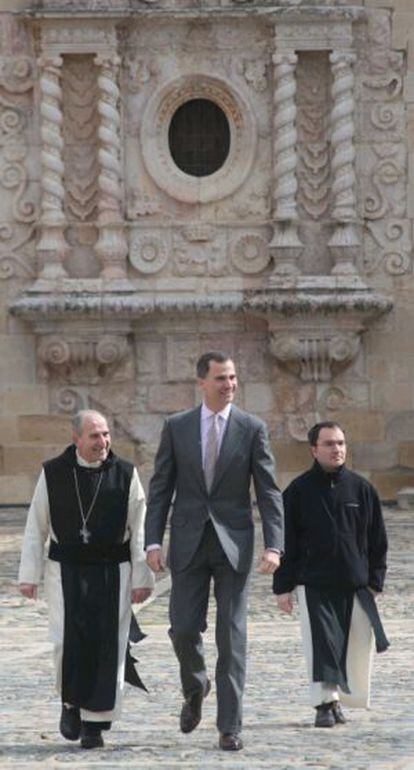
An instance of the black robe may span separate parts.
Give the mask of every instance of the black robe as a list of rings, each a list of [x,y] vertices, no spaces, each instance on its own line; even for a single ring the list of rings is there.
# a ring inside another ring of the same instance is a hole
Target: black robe
[[[273,587],[276,594],[290,593],[297,585],[304,585],[311,626],[314,654],[314,681],[336,682],[344,691],[348,691],[346,672],[346,653],[353,602],[356,593],[373,627],[379,652],[389,646],[379,618],[375,602],[368,588],[378,592],[382,591],[386,570],[387,538],[379,498],[373,486],[367,480],[344,467],[333,473],[326,473],[316,461],[311,469],[294,480],[284,493],[285,516],[285,551],[280,569],[274,574]]]

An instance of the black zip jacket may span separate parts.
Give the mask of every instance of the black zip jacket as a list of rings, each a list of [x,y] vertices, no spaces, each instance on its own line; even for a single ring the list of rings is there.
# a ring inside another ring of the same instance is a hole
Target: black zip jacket
[[[320,588],[355,589],[368,586],[378,592],[382,591],[386,569],[387,538],[379,499],[375,489],[367,480],[343,466],[335,473],[326,473],[316,461],[311,469],[294,480],[284,493],[286,541],[285,551],[280,569],[275,573],[273,590],[276,594],[289,593],[299,584]]]

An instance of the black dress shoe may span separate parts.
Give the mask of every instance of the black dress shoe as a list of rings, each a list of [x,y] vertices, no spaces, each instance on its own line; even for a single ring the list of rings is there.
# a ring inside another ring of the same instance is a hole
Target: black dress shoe
[[[337,700],[332,702],[331,707],[332,712],[335,720],[335,723],[340,724],[345,724],[347,721],[341,707],[339,700]]]
[[[102,748],[104,745],[104,741],[101,732],[101,725],[95,726],[93,722],[82,722],[80,734],[80,742],[81,748],[86,749]]]
[[[199,691],[191,695],[184,701],[180,716],[180,728],[183,733],[190,733],[195,729],[201,720],[202,712],[202,705],[203,699],[209,694],[211,687],[211,683],[208,679],[204,691]]]
[[[65,739],[74,741],[79,739],[81,730],[81,722],[79,709],[75,707],[68,707],[63,704],[61,714],[59,726],[60,732]]]
[[[334,727],[335,723],[335,718],[332,709],[332,702],[328,703],[323,703],[316,707],[315,727],[322,728],[322,727],[327,728]]]
[[[243,749],[243,743],[241,737],[236,733],[221,733],[219,739],[219,746],[222,750],[229,751],[238,751]]]

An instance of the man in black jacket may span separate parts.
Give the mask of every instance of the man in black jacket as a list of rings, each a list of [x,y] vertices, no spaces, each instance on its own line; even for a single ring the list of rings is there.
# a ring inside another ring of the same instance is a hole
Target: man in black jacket
[[[314,461],[313,467],[292,482],[284,493],[286,524],[285,552],[280,569],[274,576],[274,586],[279,608],[285,612],[292,613],[294,588],[298,599],[304,648],[310,682],[311,703],[316,709],[315,727],[330,727],[346,721],[340,703],[339,694],[349,706],[368,707],[372,648],[375,636],[377,651],[384,651],[388,645],[380,620],[375,600],[376,594],[382,591],[386,569],[387,539],[378,494],[369,482],[345,467],[346,447],[344,432],[337,423],[327,421],[316,424],[309,432],[308,436]]]

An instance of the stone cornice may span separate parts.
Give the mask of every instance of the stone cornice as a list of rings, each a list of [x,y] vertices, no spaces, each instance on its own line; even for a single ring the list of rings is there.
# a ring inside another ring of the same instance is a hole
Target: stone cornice
[[[227,19],[231,20],[238,19],[244,20],[249,17],[260,18],[271,23],[278,21],[289,23],[330,22],[356,22],[366,17],[366,9],[360,6],[329,6],[307,5],[295,7],[274,7],[260,2],[232,7],[179,8],[175,7],[135,6],[128,2],[122,7],[93,8],[93,2],[90,8],[76,8],[76,3],[71,3],[71,7],[30,8],[16,14],[22,17],[39,21],[46,20],[63,21],[68,19],[73,20],[83,20],[87,19],[96,20],[108,19],[121,21],[133,17],[148,17],[196,20]]]
[[[306,281],[298,281],[294,284],[257,290],[196,295],[188,293],[141,294],[130,292],[101,292],[73,291],[37,294],[27,294],[14,301],[10,308],[11,314],[26,321],[76,319],[80,317],[91,319],[120,319],[131,320],[150,315],[166,315],[170,313],[199,314],[221,312],[257,314],[267,316],[276,314],[285,317],[297,315],[335,315],[339,313],[357,313],[371,319],[390,311],[393,306],[392,300],[356,282],[352,283],[344,279],[324,278],[319,281],[312,276],[312,285],[306,286]]]

